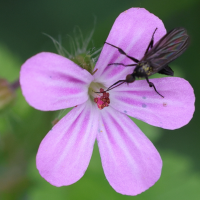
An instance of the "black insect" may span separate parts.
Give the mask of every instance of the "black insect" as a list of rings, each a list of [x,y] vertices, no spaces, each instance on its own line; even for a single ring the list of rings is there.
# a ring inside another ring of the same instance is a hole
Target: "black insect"
[[[147,81],[150,87],[153,87],[156,92],[161,96],[164,98],[156,89],[155,85],[151,82],[149,81],[148,77],[156,73],[158,73],[173,76],[174,74],[173,70],[167,65],[174,60],[179,56],[187,49],[189,42],[189,37],[187,34],[186,30],[183,28],[176,28],[172,30],[165,35],[154,45],[154,35],[157,29],[157,27],[153,33],[151,40],[145,52],[144,57],[140,60],[128,55],[120,48],[109,43],[105,42],[107,44],[118,49],[119,52],[129,58],[137,64],[132,64],[126,65],[122,63],[112,63],[108,65],[122,65],[126,67],[132,66],[136,66],[132,74],[128,74],[126,77],[126,80],[120,80],[115,83],[109,87],[106,91],[108,91],[126,82],[127,83],[131,83],[135,81],[136,77],[139,78],[146,78]]]

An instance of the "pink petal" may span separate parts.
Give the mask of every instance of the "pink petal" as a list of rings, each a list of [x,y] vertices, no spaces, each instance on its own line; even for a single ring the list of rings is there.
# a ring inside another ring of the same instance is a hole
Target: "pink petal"
[[[35,108],[41,110],[56,110],[71,107],[80,104],[84,102],[88,99],[88,86],[93,79],[92,75],[88,72],[78,66],[74,63],[68,59],[59,55],[52,53],[43,52],[36,55],[27,60],[22,66],[20,74],[20,82],[23,94],[29,104]]]
[[[110,43],[121,48],[129,55],[134,57],[139,60],[143,57],[146,50],[152,37],[152,35],[156,28],[158,28],[155,34],[154,38],[154,42],[157,42],[162,36],[166,34],[165,28],[161,20],[156,16],[143,8],[132,8],[120,14],[116,20],[110,32],[106,42]],[[95,79],[99,82],[104,83],[107,87],[119,80],[125,79],[127,74],[129,74],[133,72],[134,67],[124,67],[119,65],[117,66],[107,66],[111,63],[116,63],[133,64],[134,62],[125,56],[119,53],[119,51],[115,48],[106,44],[105,44],[95,67],[98,71],[94,75]]]
[[[150,88],[146,80],[140,80],[128,85],[124,84],[112,90],[110,97],[110,105],[119,111],[138,119],[155,126],[161,127],[167,129],[176,129],[181,127],[187,124],[192,119],[195,108],[194,106],[195,98],[193,89],[189,83],[189,82],[181,78],[175,77],[167,77],[165,78],[150,79],[150,82],[153,82],[157,90],[160,94],[164,96],[164,99],[156,93],[153,88]]]
[[[41,143],[38,151],[36,160],[37,168],[42,177],[46,180],[53,185],[58,186],[68,185],[72,184],[80,179],[84,174],[87,168],[92,154],[93,146],[95,141],[98,125],[98,113],[93,106],[88,102],[87,102],[75,108],[71,111],[54,126],[45,137]]]
[[[97,137],[102,163],[105,175],[111,186],[118,192],[122,194],[129,195],[136,195],[146,190],[153,185],[159,179],[161,172],[162,165],[162,161],[160,156],[158,152],[154,146],[151,142],[141,131],[133,122],[129,117],[111,108],[105,108],[101,113],[100,128]]]

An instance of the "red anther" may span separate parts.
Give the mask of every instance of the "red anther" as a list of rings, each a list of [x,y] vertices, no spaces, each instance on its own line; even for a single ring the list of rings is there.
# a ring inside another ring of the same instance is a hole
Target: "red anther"
[[[103,90],[105,89],[101,88],[100,88],[99,92],[100,90],[100,92],[96,98],[94,98],[94,101],[97,105],[100,110],[101,110],[106,107],[108,107],[110,103],[109,95],[110,94]]]
[[[107,93],[105,91],[103,94],[103,97],[107,97]]]
[[[100,88],[100,92],[103,93],[104,91],[104,89]]]
[[[103,104],[98,106],[101,111],[104,107]]]
[[[103,98],[102,101],[105,102],[107,101],[106,98]]]
[[[106,103],[103,103],[102,106],[103,108],[106,107]]]

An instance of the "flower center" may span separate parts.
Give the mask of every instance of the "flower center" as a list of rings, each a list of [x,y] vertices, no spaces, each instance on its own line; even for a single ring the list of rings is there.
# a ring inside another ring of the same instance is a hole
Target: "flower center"
[[[89,88],[89,92],[88,92],[90,97],[92,101],[96,103],[99,109],[101,110],[106,107],[108,107],[110,103],[109,94],[108,92],[104,91],[103,86],[102,84],[96,83],[92,82]]]
[[[94,98],[94,101],[97,105],[100,110],[104,108],[104,107],[108,107],[110,103],[109,94],[108,92],[104,91],[104,89],[100,88],[100,93],[98,93],[102,95],[99,97]]]

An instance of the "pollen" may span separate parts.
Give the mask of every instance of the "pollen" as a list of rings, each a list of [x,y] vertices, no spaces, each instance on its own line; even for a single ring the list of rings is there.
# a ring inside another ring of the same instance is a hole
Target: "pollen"
[[[97,105],[100,110],[101,110],[106,107],[108,107],[110,103],[109,94],[108,92],[104,91],[105,90],[101,88],[100,91],[99,96],[94,98],[94,101]]]
[[[166,107],[167,107],[167,103],[165,102],[163,102],[163,106]]]

